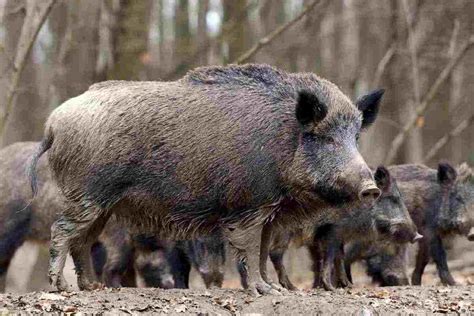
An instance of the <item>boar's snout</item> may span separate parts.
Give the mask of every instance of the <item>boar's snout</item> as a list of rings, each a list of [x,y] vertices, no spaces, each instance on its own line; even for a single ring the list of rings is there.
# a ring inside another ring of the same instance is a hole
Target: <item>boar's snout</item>
[[[424,237],[422,236],[424,235],[422,235],[417,232],[416,233],[416,234],[414,238],[412,239],[411,243],[415,243]]]
[[[375,182],[371,181],[367,181],[362,185],[360,190],[358,194],[358,197],[360,201],[367,205],[373,205],[378,198],[380,197],[381,193],[380,189],[376,186]]]
[[[164,289],[171,289],[175,287],[175,283],[173,278],[172,275],[167,274],[163,279],[162,282],[161,287]]]
[[[470,241],[474,241],[474,227],[471,227],[468,234],[467,235],[467,239]]]

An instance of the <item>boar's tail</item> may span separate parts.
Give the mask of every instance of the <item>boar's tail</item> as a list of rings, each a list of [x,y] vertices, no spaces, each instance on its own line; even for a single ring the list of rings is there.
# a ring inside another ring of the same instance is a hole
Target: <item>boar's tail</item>
[[[44,139],[39,144],[36,151],[31,159],[30,163],[28,167],[28,175],[33,196],[32,197],[33,200],[36,197],[38,189],[37,186],[37,175],[36,170],[37,164],[41,156],[51,147],[53,142],[53,138],[52,133],[48,133]]]

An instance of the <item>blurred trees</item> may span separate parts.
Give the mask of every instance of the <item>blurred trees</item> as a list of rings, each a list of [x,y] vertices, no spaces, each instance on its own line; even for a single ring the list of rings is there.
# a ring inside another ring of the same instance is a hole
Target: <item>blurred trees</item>
[[[16,87],[12,110],[1,132],[1,146],[20,140],[35,140],[41,137],[43,124],[49,112],[65,100],[81,93],[93,82],[110,79],[143,80],[169,80],[181,77],[188,69],[207,64],[225,64],[235,60],[257,44],[261,39],[297,17],[311,3],[317,6],[261,47],[249,57],[250,62],[268,63],[290,71],[312,71],[338,84],[345,93],[353,99],[371,89],[383,86],[387,91],[379,121],[363,138],[361,146],[367,160],[374,165],[388,160],[390,148],[391,162],[422,162],[431,149],[435,151],[428,162],[432,164],[443,158],[456,163],[467,160],[474,165],[474,128],[472,123],[474,90],[474,49],[469,48],[441,83],[423,111],[415,113],[442,72],[474,33],[474,0],[382,0],[378,1],[364,0],[231,0],[57,0],[41,29],[27,58]],[[0,67],[2,71],[0,97],[0,114],[4,116],[12,77],[18,69],[14,66],[23,27],[32,20],[27,6],[47,4],[46,0],[1,0]],[[392,143],[411,119],[416,123],[404,135],[399,148]],[[432,148],[444,135],[446,146]]]

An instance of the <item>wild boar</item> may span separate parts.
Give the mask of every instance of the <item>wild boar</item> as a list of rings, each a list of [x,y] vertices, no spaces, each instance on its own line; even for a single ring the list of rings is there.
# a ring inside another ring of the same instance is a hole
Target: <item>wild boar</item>
[[[376,118],[383,90],[373,91],[354,104],[333,84],[311,73],[290,74],[265,65],[248,64],[200,68],[173,82],[139,82],[111,81],[93,85],[83,94],[67,101],[53,111],[46,124],[44,138],[30,165],[31,185],[35,194],[35,162],[46,150],[53,174],[67,202],[67,207],[52,228],[50,282],[59,289],[68,289],[62,273],[66,256],[69,251],[75,260],[78,282],[81,289],[95,288],[88,248],[97,238],[111,214],[140,231],[182,239],[192,239],[195,235],[211,233],[216,229],[222,229],[224,236],[248,266],[250,290],[254,293],[271,291],[271,286],[263,281],[259,269],[259,255],[261,231],[264,223],[270,221],[280,226],[294,226],[330,211],[351,203],[372,205],[380,194],[370,170],[357,150],[357,140],[361,131],[369,126]]]

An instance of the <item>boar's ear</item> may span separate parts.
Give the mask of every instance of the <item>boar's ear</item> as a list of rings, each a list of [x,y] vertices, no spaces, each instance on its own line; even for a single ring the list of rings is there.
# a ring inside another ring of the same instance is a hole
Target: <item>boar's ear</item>
[[[316,123],[322,121],[326,117],[328,110],[326,105],[319,100],[315,94],[306,90],[302,90],[298,92],[296,108],[295,112],[297,120],[303,125],[306,125],[310,123]]]
[[[379,109],[380,102],[385,91],[384,89],[379,89],[371,92],[361,97],[356,101],[356,105],[358,109],[362,112],[363,116],[362,124],[362,128],[366,128],[370,126],[375,120],[377,116]]]
[[[374,177],[376,183],[380,190],[385,193],[390,192],[392,183],[392,179],[390,174],[388,170],[383,166],[379,166],[376,170]]]
[[[457,176],[457,173],[455,169],[449,163],[443,162],[438,165],[438,180],[441,184],[445,185],[449,185],[453,184],[456,180]]]

